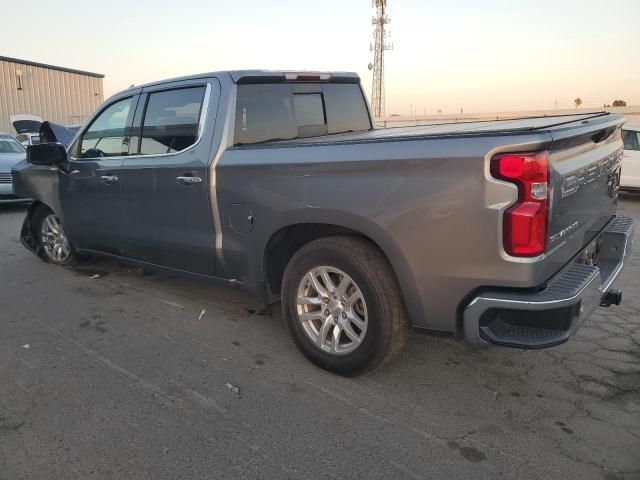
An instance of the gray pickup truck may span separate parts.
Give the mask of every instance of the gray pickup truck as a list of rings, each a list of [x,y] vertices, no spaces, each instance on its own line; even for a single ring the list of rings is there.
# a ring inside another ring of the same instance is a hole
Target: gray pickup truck
[[[623,116],[604,113],[379,129],[375,127],[357,75],[348,73],[303,73],[260,71],[238,71],[204,74],[133,87],[107,100],[66,147],[55,142],[29,147],[28,158],[12,170],[16,193],[33,199],[22,229],[22,243],[45,260],[67,266],[95,254],[216,279],[250,288],[269,305],[281,299],[285,321],[294,341],[307,358],[322,367],[347,376],[377,368],[401,349],[412,327],[428,331],[447,332],[474,344],[536,348],[565,343],[596,307],[620,303],[621,292],[610,288],[631,248],[632,220],[616,215],[622,145]]]

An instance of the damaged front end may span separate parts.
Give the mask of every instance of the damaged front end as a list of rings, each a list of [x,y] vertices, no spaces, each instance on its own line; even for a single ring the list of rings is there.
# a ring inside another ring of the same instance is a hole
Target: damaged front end
[[[21,197],[33,199],[27,210],[22,226],[20,236],[21,242],[26,248],[42,258],[44,253],[40,243],[39,233],[36,226],[37,220],[37,212],[44,208],[60,215],[61,209],[59,186],[60,169],[57,160],[65,152],[63,146],[58,143],[49,143],[28,146],[27,159],[14,166],[11,171],[14,192]]]
[[[37,237],[37,233],[33,231],[33,214],[36,208],[40,207],[40,202],[32,202],[29,206],[21,228],[20,241],[24,247],[39,257],[43,257],[44,253],[40,243]]]

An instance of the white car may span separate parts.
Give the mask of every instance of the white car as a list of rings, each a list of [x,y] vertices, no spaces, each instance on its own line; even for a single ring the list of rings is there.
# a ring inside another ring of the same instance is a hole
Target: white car
[[[11,136],[6,134],[0,133],[0,203],[20,201],[25,201],[26,199],[18,197],[14,195],[11,172],[11,168],[18,163],[26,158],[26,151],[24,146]]]
[[[21,133],[16,136],[16,140],[26,147],[30,145],[36,145],[40,143],[40,138],[38,133]]]
[[[26,147],[30,145],[36,145],[40,143],[39,130],[42,123],[42,118],[36,115],[26,114],[17,114],[9,117],[17,133],[16,139]]]
[[[625,124],[622,131],[624,146],[624,155],[622,164],[622,168],[620,184],[620,188],[625,189],[640,189],[640,125],[631,125]]]

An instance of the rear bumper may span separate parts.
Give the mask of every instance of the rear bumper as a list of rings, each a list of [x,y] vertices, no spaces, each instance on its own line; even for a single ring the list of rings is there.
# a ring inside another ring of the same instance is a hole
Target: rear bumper
[[[574,334],[584,321],[601,303],[605,295],[620,272],[630,251],[633,240],[633,221],[627,217],[617,216],[605,228],[596,240],[599,244],[599,254],[596,266],[588,264],[581,258],[576,258],[548,282],[544,289],[536,291],[521,291],[498,289],[486,291],[472,299],[464,311],[463,318],[465,336],[472,343],[478,345],[497,345],[524,348],[544,348],[564,343]]]

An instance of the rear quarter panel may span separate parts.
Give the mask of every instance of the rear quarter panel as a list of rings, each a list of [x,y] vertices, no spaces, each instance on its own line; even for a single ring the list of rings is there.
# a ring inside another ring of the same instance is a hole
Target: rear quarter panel
[[[518,151],[547,148],[551,139],[548,134],[520,134],[489,137],[475,136],[449,138],[283,147],[237,148],[225,151],[217,166],[217,197],[222,220],[221,230],[225,265],[239,280],[252,284],[263,282],[263,261],[264,249],[270,237],[281,228],[298,223],[324,223],[352,228],[371,238],[387,255],[398,277],[414,326],[454,332],[458,306],[468,293],[481,285],[530,286],[542,282],[553,273],[545,263],[532,267],[529,263],[505,260],[500,252],[500,211],[515,200],[517,194],[514,186],[494,181],[487,177],[488,154],[505,148]],[[233,204],[247,205],[254,218],[254,227],[251,233],[239,233],[230,227],[228,209]]]

